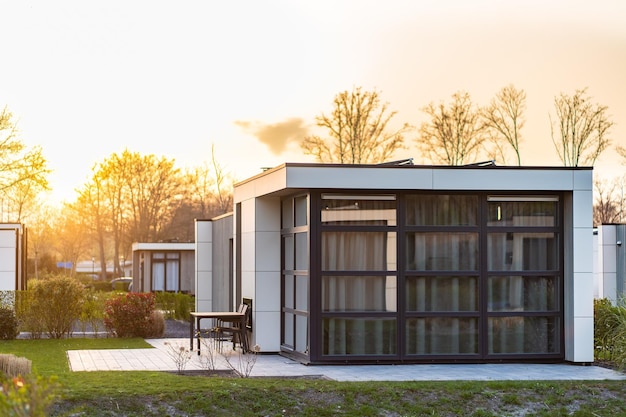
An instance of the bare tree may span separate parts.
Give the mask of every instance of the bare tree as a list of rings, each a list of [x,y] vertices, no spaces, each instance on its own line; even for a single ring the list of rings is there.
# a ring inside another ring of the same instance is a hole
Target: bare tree
[[[482,109],[481,113],[488,132],[497,154],[506,162],[506,158],[503,143],[511,147],[515,154],[518,166],[521,166],[520,145],[522,139],[520,131],[523,127],[525,123],[524,113],[526,108],[526,93],[522,90],[518,90],[511,84],[501,89],[492,100],[489,105]]]
[[[337,94],[334,99],[334,109],[330,115],[322,114],[316,118],[317,126],[327,129],[329,137],[311,136],[305,137],[301,145],[305,154],[314,155],[319,162],[333,162],[353,164],[378,163],[384,162],[391,158],[396,151],[404,147],[404,140],[403,135],[410,127],[406,124],[396,131],[387,131],[387,125],[397,112],[388,110],[388,103],[381,104],[378,91],[362,91],[362,87],[356,87],[352,92],[346,91]]]
[[[486,133],[484,125],[481,121],[480,113],[472,103],[469,94],[463,91],[452,94],[452,101],[448,108],[443,102],[438,105],[432,103],[421,110],[430,116],[430,121],[423,123],[420,128],[420,132],[417,143],[421,150],[430,157],[431,162],[449,165],[461,165],[475,161],[482,149],[486,138]]]
[[[568,96],[562,93],[554,100],[556,115],[555,121],[550,116],[552,140],[564,166],[592,166],[603,151],[610,145],[609,132],[614,123],[610,119],[607,113],[609,107],[592,103],[586,89],[576,90],[573,96]]]
[[[611,181],[597,179],[594,180],[595,200],[593,207],[593,224],[596,226],[603,224],[617,223],[622,221],[624,208],[623,187],[622,179],[615,179]]]

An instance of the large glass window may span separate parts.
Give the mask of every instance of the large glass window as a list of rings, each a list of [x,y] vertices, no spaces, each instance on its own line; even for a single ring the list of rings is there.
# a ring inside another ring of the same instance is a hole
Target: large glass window
[[[434,193],[430,192],[387,194],[345,193],[319,193],[318,219],[314,216],[316,235],[305,242],[316,245],[306,251],[315,254],[310,266],[315,272],[308,283],[312,291],[312,306],[320,320],[312,324],[319,339],[315,346],[315,359],[345,361],[354,355],[359,360],[376,360],[376,355],[393,360],[515,360],[523,358],[562,358],[563,311],[562,212],[561,195],[491,195],[486,192],[466,193]],[[299,230],[295,220],[292,234],[283,230],[284,246],[293,250],[293,256],[285,256],[285,263],[299,270],[296,250]],[[295,271],[285,276],[284,289],[294,295],[284,303],[288,309],[297,309]],[[284,338],[297,346],[296,318],[284,316],[285,323],[291,326]],[[295,200],[282,206],[296,212]]]
[[[180,291],[180,252],[156,252],[152,254],[152,291],[169,291],[176,292]]]

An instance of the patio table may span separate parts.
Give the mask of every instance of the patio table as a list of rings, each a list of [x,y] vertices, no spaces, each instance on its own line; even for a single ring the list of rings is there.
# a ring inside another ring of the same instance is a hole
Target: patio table
[[[201,345],[200,336],[200,323],[202,319],[218,319],[235,323],[238,323],[239,327],[241,330],[239,337],[242,342],[242,346],[244,353],[247,351],[246,316],[244,313],[228,311],[229,312],[221,312],[190,312],[190,349],[193,350],[193,342],[194,336],[197,340],[197,347],[198,355],[200,355],[200,349]]]

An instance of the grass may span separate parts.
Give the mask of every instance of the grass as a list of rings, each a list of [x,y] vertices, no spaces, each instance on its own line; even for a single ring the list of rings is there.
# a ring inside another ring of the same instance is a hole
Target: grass
[[[74,339],[0,341],[0,352],[26,357],[33,362],[33,368],[41,375],[56,375],[62,386],[61,398],[54,408],[53,416],[232,416],[475,416],[626,416],[626,381],[555,382],[551,381],[479,382],[341,382],[311,379],[251,378],[246,379],[179,375],[173,373],[151,372],[69,372],[65,351],[71,349],[143,348],[150,347],[141,339]]]

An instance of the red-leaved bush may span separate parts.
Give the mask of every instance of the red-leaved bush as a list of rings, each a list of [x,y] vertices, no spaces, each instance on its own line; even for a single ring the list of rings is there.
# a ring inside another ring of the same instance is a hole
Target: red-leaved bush
[[[118,294],[105,302],[104,320],[104,324],[108,332],[112,333],[120,337],[141,337],[146,338],[163,336],[163,327],[158,322],[163,322],[163,316],[155,311],[155,298],[154,294],[148,293],[131,293]]]

